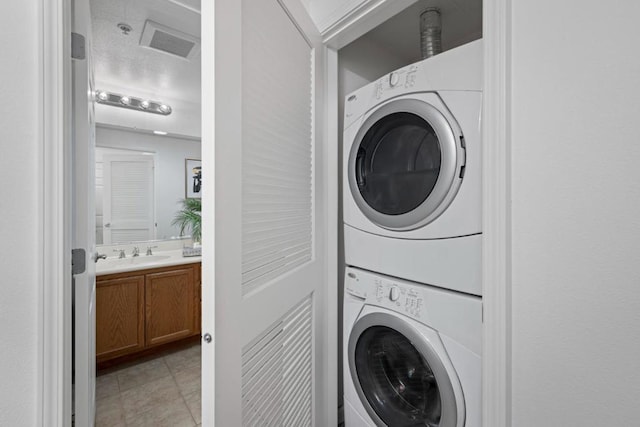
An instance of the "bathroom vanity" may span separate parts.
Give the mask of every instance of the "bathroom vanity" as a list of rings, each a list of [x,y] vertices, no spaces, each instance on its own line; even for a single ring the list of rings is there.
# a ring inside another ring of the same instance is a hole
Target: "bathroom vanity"
[[[180,251],[171,251],[149,257],[141,256],[135,258],[117,259],[108,259],[98,267],[96,274],[96,360],[99,368],[164,349],[169,345],[195,338],[200,335],[201,313],[201,267],[200,258],[183,258]]]

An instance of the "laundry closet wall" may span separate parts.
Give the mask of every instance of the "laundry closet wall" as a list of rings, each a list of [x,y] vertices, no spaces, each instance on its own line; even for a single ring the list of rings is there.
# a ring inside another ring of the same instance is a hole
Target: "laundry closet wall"
[[[638,141],[638,119],[640,115],[640,62],[637,19],[640,14],[640,2],[618,1],[607,3],[577,0],[562,1],[544,0],[536,2],[512,2],[512,62],[511,124],[512,182],[512,346],[513,378],[512,425],[516,427],[541,426],[632,426],[640,421],[640,339],[640,145]]]

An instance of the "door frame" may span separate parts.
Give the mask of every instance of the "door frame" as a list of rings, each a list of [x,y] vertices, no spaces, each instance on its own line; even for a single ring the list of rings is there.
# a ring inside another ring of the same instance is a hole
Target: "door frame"
[[[39,63],[42,88],[40,118],[42,124],[40,138],[42,144],[40,164],[42,169],[40,198],[41,208],[38,213],[41,242],[40,287],[38,307],[39,323],[37,342],[39,346],[38,363],[39,394],[38,401],[38,419],[40,425],[71,426],[71,357],[72,353],[71,338],[71,222],[68,214],[70,206],[70,195],[67,190],[70,180],[67,170],[70,157],[71,123],[71,4],[69,0],[40,0],[41,21],[40,34],[41,63]]]
[[[511,0],[484,0],[483,5],[484,72],[483,121],[483,146],[482,150],[483,174],[483,323],[483,426],[510,427],[512,418],[512,337],[511,333],[512,313],[511,183],[511,24]]]

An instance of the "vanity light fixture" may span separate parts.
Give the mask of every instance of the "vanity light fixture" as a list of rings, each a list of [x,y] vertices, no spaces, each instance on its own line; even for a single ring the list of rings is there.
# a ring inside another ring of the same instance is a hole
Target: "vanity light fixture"
[[[95,91],[95,98],[97,103],[124,108],[167,116],[172,113],[172,108],[164,102],[147,100],[131,96],[122,95],[103,91]]]

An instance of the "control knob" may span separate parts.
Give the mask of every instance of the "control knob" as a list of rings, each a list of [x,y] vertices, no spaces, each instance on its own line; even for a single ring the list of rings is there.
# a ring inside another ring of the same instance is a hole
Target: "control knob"
[[[399,77],[398,73],[394,72],[393,72],[389,74],[389,83],[390,87],[392,87],[396,86],[399,82]]]
[[[400,295],[400,292],[397,286],[392,286],[390,289],[389,295],[389,299],[394,302],[398,300]]]

